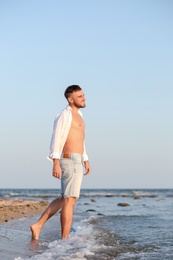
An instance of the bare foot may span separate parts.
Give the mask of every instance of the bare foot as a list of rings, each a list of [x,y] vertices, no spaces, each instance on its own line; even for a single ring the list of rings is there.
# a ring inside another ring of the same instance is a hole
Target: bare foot
[[[32,233],[32,240],[38,240],[39,238],[40,233],[42,228],[39,224],[36,223],[34,224],[31,226],[30,225],[30,229]]]
[[[62,241],[64,239],[69,239],[70,237],[70,235],[66,235],[68,236],[63,236],[61,237]]]
[[[30,243],[30,249],[33,251],[35,251],[39,249],[39,244],[38,240],[31,240]]]

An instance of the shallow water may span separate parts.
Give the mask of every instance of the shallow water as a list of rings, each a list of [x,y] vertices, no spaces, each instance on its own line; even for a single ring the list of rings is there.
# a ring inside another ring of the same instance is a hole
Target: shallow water
[[[32,244],[30,241],[30,234],[29,227],[38,217],[29,218],[25,218],[0,225],[0,255],[7,259],[13,259],[18,260],[25,259],[38,259],[36,260],[49,259],[67,260],[80,259],[92,260],[113,259],[119,260],[124,259],[148,259],[146,260],[159,259],[173,259],[173,236],[172,232],[173,228],[173,190],[139,190],[135,191],[131,190],[82,190],[80,199],[76,202],[73,225],[71,233],[71,238],[67,240],[60,240],[60,233],[59,214],[56,215],[47,222],[41,234],[39,244]],[[7,197],[34,198],[52,200],[56,195],[56,190],[14,190],[6,191],[2,190],[1,195]],[[117,203],[127,203],[131,206],[125,207],[119,207]],[[136,195],[141,196],[137,199],[133,199]]]

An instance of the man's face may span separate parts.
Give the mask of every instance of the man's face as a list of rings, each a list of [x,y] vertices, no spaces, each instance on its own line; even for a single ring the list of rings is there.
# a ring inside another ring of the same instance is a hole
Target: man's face
[[[85,101],[85,96],[82,90],[78,90],[80,91],[76,91],[71,94],[69,98],[69,100],[70,104],[78,108],[84,108],[86,106]]]

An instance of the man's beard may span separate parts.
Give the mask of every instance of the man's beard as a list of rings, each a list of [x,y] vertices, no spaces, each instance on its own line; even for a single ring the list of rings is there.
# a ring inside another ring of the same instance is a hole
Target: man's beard
[[[85,108],[86,106],[85,102],[84,105],[82,105],[74,101],[73,103],[75,107],[79,109],[80,108]]]

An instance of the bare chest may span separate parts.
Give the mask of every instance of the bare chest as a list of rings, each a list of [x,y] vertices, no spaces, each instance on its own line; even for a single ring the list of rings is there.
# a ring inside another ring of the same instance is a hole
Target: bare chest
[[[71,128],[73,128],[79,131],[83,131],[85,127],[84,121],[83,121],[82,117],[78,114],[73,114],[72,117],[72,123]]]

